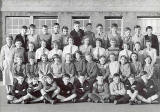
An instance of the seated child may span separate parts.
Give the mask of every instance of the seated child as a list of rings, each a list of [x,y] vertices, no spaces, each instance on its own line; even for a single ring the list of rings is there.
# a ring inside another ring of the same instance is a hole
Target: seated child
[[[11,103],[23,103],[24,100],[26,95],[27,95],[28,84],[25,80],[23,76],[20,75],[16,77],[16,80],[14,80],[12,91],[10,96],[9,94],[7,97],[9,105]]]
[[[96,103],[101,102],[101,103],[108,102],[109,96],[110,96],[109,87],[108,83],[104,82],[104,76],[102,75],[98,75],[96,79],[98,80],[93,84],[93,88],[92,93],[89,94],[89,98],[92,99],[90,100]]]
[[[74,99],[76,96],[73,85],[71,85],[73,84],[69,82],[70,80],[70,75],[66,74],[65,73],[61,79],[60,79],[59,83],[57,83],[60,88],[60,92],[57,96],[57,99],[61,100],[59,101],[62,102],[74,101]]]
[[[28,49],[29,49],[27,53],[26,54],[26,62],[29,62],[29,57],[34,57],[35,58],[34,43],[30,42],[28,44]]]
[[[124,85],[120,80],[120,75],[117,73],[115,73],[113,77],[113,81],[114,82],[110,83],[109,87],[111,96],[110,97],[110,102],[114,102],[114,104],[118,104],[127,103],[126,99],[125,101],[124,98],[126,94],[126,91]]]
[[[137,99],[143,102],[144,103],[150,104],[155,103],[160,103],[156,100],[159,98],[159,94],[157,86],[155,85],[152,79],[148,79],[147,72],[143,71],[143,73],[140,80],[138,81],[137,82],[136,89],[138,92]]]
[[[77,96],[76,98],[76,102],[84,102],[88,100],[88,95],[91,91],[91,87],[89,83],[86,79],[84,75],[80,74],[78,77],[78,78],[75,79],[73,84],[74,86],[75,92]]]

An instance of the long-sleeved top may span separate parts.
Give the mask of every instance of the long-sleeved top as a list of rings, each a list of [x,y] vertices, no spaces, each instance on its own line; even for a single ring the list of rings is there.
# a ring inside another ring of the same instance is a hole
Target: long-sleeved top
[[[58,49],[57,50],[53,49],[50,51],[49,50],[48,59],[52,59],[55,54],[60,55],[58,56],[62,57],[62,50]]]
[[[23,62],[27,61],[24,59],[26,58],[25,53],[25,49],[23,47],[19,48],[17,48],[15,47],[13,51],[13,54],[14,62],[16,62],[16,58],[18,57],[22,57]]]
[[[62,43],[62,50],[67,44],[68,46],[68,40],[70,36],[69,34],[65,35],[63,34],[61,35]]]
[[[48,62],[39,62],[38,65],[38,71],[40,80],[43,76],[49,75],[47,74],[52,73],[49,71],[51,71],[50,67],[50,63]]]
[[[84,55],[90,53],[92,53],[92,49],[93,49],[91,45],[85,46],[86,45],[81,45],[79,48],[79,49],[82,53]]]
[[[71,77],[76,75],[76,69],[74,63],[70,62],[72,63],[63,63],[62,66],[62,74],[70,74],[71,76]]]
[[[125,95],[126,91],[123,83],[121,82],[117,83],[113,82],[112,83],[111,82],[109,86],[110,90],[110,94],[113,95]]]
[[[46,54],[48,57],[49,50],[46,48],[40,48],[36,50],[35,57],[37,60],[40,59],[43,54]]]
[[[142,70],[142,66],[141,62],[137,61],[136,62],[132,62],[130,63],[131,73],[134,74],[135,74],[135,76],[139,75],[139,74]]]
[[[62,77],[62,64],[60,63],[54,63],[54,61],[51,65],[51,72],[54,78],[58,78]]]
[[[77,59],[74,63],[76,68],[76,73],[77,75],[81,74],[86,75],[86,61],[84,59],[80,59],[78,62]]]
[[[128,78],[130,76],[131,72],[130,64],[128,63],[124,64],[120,64],[120,74],[123,76]]]
[[[144,67],[144,71],[146,71],[149,79],[150,78],[154,75],[154,69],[155,69],[153,65],[149,64],[151,65],[145,65]]]
[[[99,71],[104,77],[104,79],[108,78],[110,71],[109,70],[109,66],[106,62],[106,64],[96,64],[98,65]]]
[[[136,35],[135,33],[132,37],[132,41],[135,45],[136,42],[140,42],[141,45],[141,49],[144,49],[144,36],[142,34]]]
[[[40,38],[38,34],[32,34],[28,35],[28,42],[30,42],[34,43],[34,49],[37,50],[40,46]]]
[[[119,56],[118,60],[120,60],[121,56],[124,55],[126,56],[128,60],[129,60],[132,53],[132,51],[128,50],[123,50],[119,52]]]
[[[94,32],[90,31],[86,31],[85,33],[84,31],[85,36],[89,37],[89,46],[90,44],[93,48],[95,45],[95,36]]]
[[[94,49],[93,47],[92,53],[94,58],[98,60],[102,55],[105,56],[106,54],[106,52],[104,48],[100,47],[95,47]]]
[[[55,33],[55,32],[52,34],[52,42],[55,42],[56,41],[57,42],[60,49],[62,49],[62,44],[64,44],[62,42],[61,34],[60,33]],[[53,45],[51,45],[52,47]],[[52,43],[51,43],[52,44]]]
[[[46,42],[46,48],[50,50],[51,50],[51,47],[52,35],[49,33],[45,34],[41,34],[39,35],[40,41],[41,42],[43,40],[47,41]]]
[[[131,50],[133,50],[133,46],[132,37],[131,35],[127,36],[124,36],[122,37],[123,43],[128,43],[129,45],[129,50],[133,51]]]
[[[20,64],[22,65],[15,64],[13,67],[13,72],[14,76],[13,74],[14,77],[19,76],[27,77],[26,76],[26,68],[25,64]]]
[[[26,65],[26,74],[28,78],[38,77],[38,68],[37,64],[34,64],[32,65],[28,63]]]
[[[79,48],[75,45],[68,45],[64,47],[63,52],[63,58],[65,58],[65,56],[67,53],[74,54],[78,49]]]
[[[115,62],[110,62],[109,65],[110,78],[113,78],[113,76],[115,73],[119,73],[120,65],[118,61],[113,61]]]

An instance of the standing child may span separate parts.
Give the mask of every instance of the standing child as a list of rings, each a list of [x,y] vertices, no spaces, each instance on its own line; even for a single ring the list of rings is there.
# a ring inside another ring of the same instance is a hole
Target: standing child
[[[2,46],[1,50],[0,59],[0,68],[2,72],[3,76],[3,85],[7,86],[6,87],[6,91],[8,95],[11,91],[11,90],[13,83],[13,76],[12,72],[13,62],[13,55],[14,45],[12,44],[13,38],[12,36],[7,36],[6,39],[6,45]]]
[[[81,41],[82,41],[84,35],[84,31],[81,29],[80,28],[80,22],[79,21],[75,21],[74,24],[74,30],[71,31],[70,34],[74,42],[74,45],[79,46],[81,45]]]
[[[26,59],[27,57],[26,62],[29,62],[29,58],[32,57],[36,58],[35,57],[35,53],[34,49],[35,47],[33,42],[29,42],[28,47],[29,50],[28,51],[26,54]]]
[[[63,26],[62,29],[61,40],[62,38],[62,50],[67,44],[68,46],[68,40],[70,36],[68,32],[68,30],[69,30],[67,26]]]

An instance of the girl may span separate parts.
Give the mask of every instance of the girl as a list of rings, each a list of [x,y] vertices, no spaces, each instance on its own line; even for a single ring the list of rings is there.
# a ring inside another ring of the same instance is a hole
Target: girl
[[[123,82],[130,76],[131,72],[130,66],[127,60],[127,57],[124,55],[123,54],[120,58],[120,69],[121,79]]]
[[[29,49],[27,53],[26,54],[26,58],[27,56],[26,62],[29,62],[29,57],[35,57],[35,53],[34,49],[35,47],[33,42],[29,42],[28,47]]]
[[[135,77],[139,77],[138,76],[142,70],[142,66],[141,62],[138,61],[138,55],[136,53],[132,53],[131,56],[131,61],[130,65],[131,69],[131,73],[135,75]]]
[[[93,46],[89,45],[89,37],[88,36],[84,36],[83,43],[84,44],[79,47],[81,48],[79,48],[83,55],[85,55],[87,53],[91,53],[92,51],[92,47]]]

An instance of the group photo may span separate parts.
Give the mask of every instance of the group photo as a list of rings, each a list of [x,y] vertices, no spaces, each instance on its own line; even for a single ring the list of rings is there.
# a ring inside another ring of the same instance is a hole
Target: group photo
[[[149,112],[147,111],[157,112],[160,105],[160,59],[159,55],[160,31],[160,14],[155,12],[160,9],[151,6],[149,0],[145,0],[146,5],[148,5],[148,9],[139,8],[131,9],[134,7],[129,5],[134,3],[135,7],[143,6],[143,3],[139,1],[129,1],[127,8],[114,9],[116,3],[122,6],[126,6],[125,0],[121,3],[116,2],[121,0],[114,1],[106,0],[96,2],[93,0],[79,2],[75,0],[68,1],[60,0],[51,1],[35,0],[32,5],[32,1],[22,0],[22,3],[10,0],[2,0],[2,3],[0,15],[0,24],[2,25],[0,31],[1,44],[0,57],[0,112],[7,112],[11,111],[20,112],[33,112],[53,111],[65,112],[80,111],[89,112],[104,111],[117,112],[137,112]],[[96,7],[93,3],[98,3],[97,8],[101,4],[103,9],[92,9],[94,7]],[[83,8],[85,3],[91,3],[93,4],[87,6],[91,8]],[[73,9],[68,9],[67,4],[72,5]],[[153,0],[154,3],[160,4],[159,0]],[[55,3],[50,5],[45,3]],[[54,9],[50,9],[53,4]],[[74,6],[74,3],[80,4]],[[59,4],[63,4],[62,8]],[[20,8],[24,6],[24,10]],[[49,12],[46,10],[54,10]],[[62,10],[64,5],[64,12]]]

